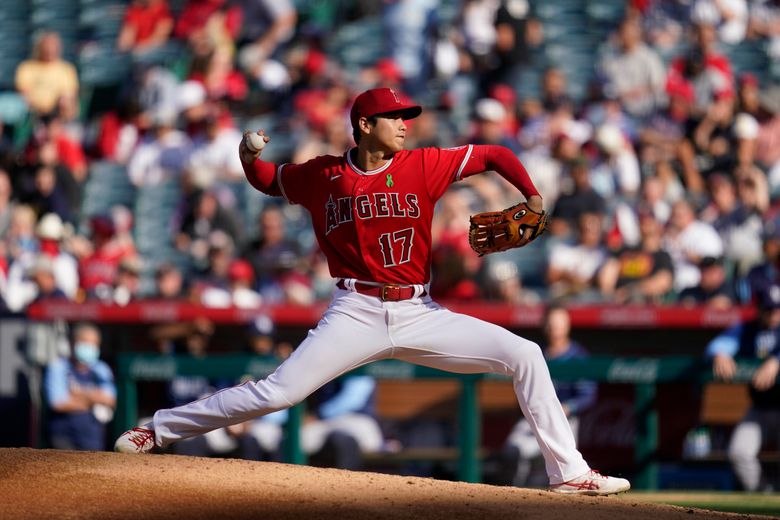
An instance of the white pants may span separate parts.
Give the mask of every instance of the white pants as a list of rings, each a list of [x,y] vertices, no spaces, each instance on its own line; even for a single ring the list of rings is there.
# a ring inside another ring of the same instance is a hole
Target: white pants
[[[383,302],[377,298],[337,289],[333,300],[317,326],[285,362],[264,380],[250,382],[217,392],[203,399],[172,409],[159,410],[154,416],[152,427],[155,431],[157,445],[163,447],[173,442],[231,424],[235,424],[295,405],[329,381],[355,368],[377,360],[391,358],[457,373],[494,373],[512,376],[519,405],[537,437],[551,484],[565,482],[586,473],[589,467],[575,446],[575,439],[554,390],[546,363],[538,345],[515,335],[498,326],[444,309],[427,297],[397,302]]]
[[[765,410],[751,409],[743,420],[736,427],[729,442],[728,454],[734,471],[746,491],[757,491],[761,482],[762,470],[758,455],[763,443],[767,437],[774,436],[776,440],[780,440],[780,410]]]

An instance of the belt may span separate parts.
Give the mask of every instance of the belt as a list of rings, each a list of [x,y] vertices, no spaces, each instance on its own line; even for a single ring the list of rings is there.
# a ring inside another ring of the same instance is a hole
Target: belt
[[[377,297],[384,301],[400,301],[415,298],[416,286],[412,285],[386,284],[376,285],[360,282],[354,282],[354,289],[349,288],[342,278],[335,283],[339,289],[346,290],[353,290],[361,294]],[[423,290],[419,297],[427,296],[427,292]]]

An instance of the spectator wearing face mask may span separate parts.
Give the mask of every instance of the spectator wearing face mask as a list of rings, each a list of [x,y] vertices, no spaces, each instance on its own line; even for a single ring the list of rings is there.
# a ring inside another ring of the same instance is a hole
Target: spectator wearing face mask
[[[84,324],[75,328],[71,357],[62,357],[51,362],[47,368],[44,383],[45,393],[49,410],[49,444],[56,449],[85,450],[98,451],[105,449],[105,424],[111,420],[116,403],[116,389],[112,371],[106,363],[100,360],[100,350],[101,336],[99,331],[94,325]]]

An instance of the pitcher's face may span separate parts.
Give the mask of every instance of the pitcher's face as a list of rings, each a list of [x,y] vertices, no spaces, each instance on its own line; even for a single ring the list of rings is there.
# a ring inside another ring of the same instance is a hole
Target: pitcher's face
[[[386,149],[391,152],[397,152],[403,149],[407,131],[407,127],[402,117],[402,113],[391,113],[389,114],[383,114],[376,117],[376,123],[370,130],[370,138],[374,144]]]

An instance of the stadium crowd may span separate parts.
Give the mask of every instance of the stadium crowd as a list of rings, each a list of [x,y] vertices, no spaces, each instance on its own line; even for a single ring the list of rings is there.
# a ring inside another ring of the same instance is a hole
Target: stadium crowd
[[[122,23],[113,40],[117,71],[109,87],[82,84],[83,71],[65,57],[61,36],[53,30],[36,34],[31,54],[15,68],[15,95],[27,114],[17,125],[4,124],[0,152],[0,307],[18,312],[39,299],[100,300],[121,305],[137,298],[181,298],[215,307],[284,303],[305,304],[327,297],[334,286],[301,211],[248,188],[236,152],[243,130],[263,128],[272,139],[263,158],[277,162],[301,162],[322,154],[341,154],[352,145],[346,113],[355,94],[382,84],[424,104],[427,111],[410,125],[407,147],[495,143],[515,150],[537,184],[552,215],[550,230],[535,246],[478,259],[467,247],[468,216],[481,210],[502,208],[517,202],[517,192],[497,175],[477,176],[453,186],[442,199],[435,219],[432,293],[435,298],[532,304],[544,301],[715,305],[719,308],[750,301],[757,289],[778,278],[780,243],[780,90],[771,74],[780,55],[780,4],[771,0],[634,0],[627,2],[565,2],[560,5],[613,6],[617,12],[600,28],[605,36],[576,72],[550,58],[560,37],[553,7],[528,0],[418,0],[321,2],[301,0],[134,0],[128,3],[105,1],[122,7]],[[723,50],[747,44],[759,44],[765,69],[756,70],[734,63]],[[360,31],[345,45],[346,33]]]

